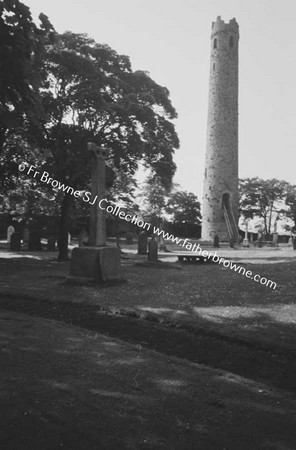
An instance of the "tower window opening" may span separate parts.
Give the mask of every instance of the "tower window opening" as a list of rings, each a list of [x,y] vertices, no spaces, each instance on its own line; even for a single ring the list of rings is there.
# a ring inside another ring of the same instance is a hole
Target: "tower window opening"
[[[232,47],[233,47],[233,36],[230,36],[229,41],[229,46]]]
[[[217,47],[217,38],[215,38],[214,41],[213,48],[216,49]]]

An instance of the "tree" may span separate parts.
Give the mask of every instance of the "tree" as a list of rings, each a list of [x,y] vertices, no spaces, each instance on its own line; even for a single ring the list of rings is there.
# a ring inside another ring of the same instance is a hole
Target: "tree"
[[[264,180],[257,177],[251,178],[241,179],[239,188],[240,190],[240,210],[244,217],[249,218],[253,218],[253,216],[258,216],[263,218],[264,224],[264,230],[266,234],[271,234],[271,228],[272,218],[280,213],[284,213],[285,211],[281,206],[286,196],[289,184],[286,181],[274,179]]]
[[[187,236],[199,233],[197,230],[200,224],[201,220],[200,203],[196,195],[190,192],[180,190],[173,193],[168,200],[166,207],[166,211],[172,218],[173,224],[173,228],[174,232],[185,234]]]
[[[38,127],[43,113],[40,101],[39,88],[41,81],[41,73],[40,69],[45,49],[45,42],[53,34],[54,30],[48,19],[44,14],[40,14],[41,27],[37,27],[33,21],[29,8],[18,0],[3,0],[0,4],[0,115],[0,154],[7,136],[12,132],[25,124],[34,128]]]
[[[34,219],[40,223],[40,230],[42,225],[46,227],[46,220],[53,231],[53,217],[58,217],[58,211],[60,204],[60,196],[53,191],[52,187],[40,182],[41,179],[32,177],[34,172],[28,175],[27,172],[32,163],[39,169],[39,173],[42,174],[42,167],[44,163],[44,157],[37,147],[27,142],[24,130],[22,128],[15,132],[10,134],[4,143],[2,153],[0,153],[0,179],[1,201],[0,205],[2,213],[11,217],[16,221],[29,224]],[[23,172],[19,170],[20,163],[24,168]],[[51,217],[51,220],[46,218]]]
[[[114,178],[111,185],[107,190],[107,198],[112,201],[116,203],[123,203],[126,207],[135,208],[135,192],[137,188],[137,181],[133,175],[119,168],[119,169],[113,167],[112,170],[114,174],[113,177]]]
[[[132,71],[129,58],[118,54],[108,46],[98,44],[86,35],[67,32],[58,36],[57,42],[49,47],[45,64],[47,76],[42,88],[43,105],[49,119],[44,125],[44,138],[41,143],[42,148],[51,150],[46,162],[51,165],[51,176],[78,189],[84,189],[89,180],[90,173],[89,160],[86,150],[87,141],[92,141],[109,149],[107,161],[114,167],[132,175],[136,172],[140,160],[148,167],[168,186],[171,182],[176,167],[173,161],[173,154],[180,144],[172,122],[177,115],[169,99],[169,91],[153,81],[145,71]],[[73,198],[65,193],[61,208],[60,241],[59,260],[67,259],[67,235]]]
[[[144,217],[148,222],[156,226],[162,227],[163,219],[167,202],[168,197],[170,192],[170,187],[164,185],[160,177],[152,173],[150,173],[145,182],[140,196],[141,200],[142,206],[141,210]]]
[[[201,220],[200,203],[196,195],[190,192],[184,191],[176,191],[169,199],[166,208],[166,213],[173,215],[173,221],[178,224],[192,223],[193,224],[199,224]]]
[[[286,213],[287,217],[291,218],[293,220],[294,224],[294,229],[295,231],[296,223],[296,186],[294,185],[290,185],[288,188],[285,203],[289,208],[288,212]]]

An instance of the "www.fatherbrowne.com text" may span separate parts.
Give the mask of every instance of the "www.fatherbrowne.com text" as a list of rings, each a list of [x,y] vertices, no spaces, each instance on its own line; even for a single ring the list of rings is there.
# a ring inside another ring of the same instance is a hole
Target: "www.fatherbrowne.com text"
[[[63,191],[68,193],[76,198],[80,198],[85,202],[93,205],[98,201],[98,204],[99,208],[110,214],[117,216],[121,219],[136,225],[144,230],[153,232],[153,234],[178,245],[191,252],[197,253],[203,257],[222,265],[224,267],[244,275],[248,278],[253,280],[256,282],[276,290],[277,285],[276,283],[268,279],[257,274],[253,275],[252,271],[247,270],[243,267],[232,262],[214,253],[202,249],[199,243],[192,244],[187,238],[180,238],[168,233],[163,230],[151,225],[150,223],[144,221],[134,214],[127,214],[122,210],[120,206],[104,198],[99,200],[97,195],[93,199],[90,191],[84,191],[74,190],[74,188],[51,178],[48,172],[43,171],[41,176],[39,171],[37,171],[35,166],[29,166],[23,162],[18,165],[19,171],[23,172],[27,169],[27,174],[39,179],[42,183],[50,184],[54,189]]]

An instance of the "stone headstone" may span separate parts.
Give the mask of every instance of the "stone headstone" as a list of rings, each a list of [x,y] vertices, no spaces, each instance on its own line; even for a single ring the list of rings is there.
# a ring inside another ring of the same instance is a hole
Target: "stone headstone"
[[[216,234],[214,237],[214,242],[213,244],[215,248],[219,248],[219,236]]]
[[[28,228],[24,228],[23,233],[23,241],[24,243],[28,243],[29,239],[29,230]]]
[[[10,243],[11,241],[11,237],[12,235],[15,231],[14,227],[11,224],[9,227],[8,225],[7,232],[7,243]]]
[[[20,251],[21,249],[21,233],[13,233],[10,238],[10,250],[13,251]]]
[[[50,237],[49,239],[48,237],[47,244],[47,250],[50,251],[55,251],[56,249],[56,238],[54,237]]]
[[[126,234],[126,244],[128,245],[132,245],[133,243],[133,234],[129,232],[127,233]]]
[[[258,248],[262,248],[263,242],[263,236],[261,231],[258,231]]]
[[[41,241],[41,237],[39,232],[37,231],[31,231],[29,235],[28,248],[28,250],[37,251],[42,250]]]
[[[158,260],[158,244],[157,240],[154,235],[149,243],[148,257],[148,261],[155,262]]]
[[[277,247],[278,245],[278,233],[274,232],[273,235],[272,245],[273,247]]]
[[[138,254],[141,255],[147,255],[147,250],[148,240],[147,233],[144,231],[143,231],[139,233],[138,238]]]

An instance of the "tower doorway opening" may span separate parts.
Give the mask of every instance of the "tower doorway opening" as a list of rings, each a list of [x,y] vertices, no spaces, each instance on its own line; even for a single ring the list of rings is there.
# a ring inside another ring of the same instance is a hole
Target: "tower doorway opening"
[[[224,210],[224,206],[228,212],[230,209],[230,194],[228,193],[224,193],[222,196],[222,206]]]
[[[222,194],[222,207],[224,218],[227,228],[230,240],[234,241],[239,242],[239,235],[236,221],[232,210],[231,201],[231,197],[230,193],[226,192]]]

